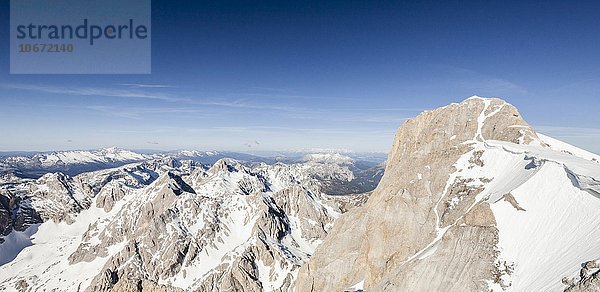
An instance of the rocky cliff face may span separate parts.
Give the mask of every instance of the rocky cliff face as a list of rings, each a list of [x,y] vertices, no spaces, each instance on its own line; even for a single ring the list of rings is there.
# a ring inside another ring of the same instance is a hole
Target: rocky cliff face
[[[298,269],[309,258],[325,236],[339,214],[364,202],[364,196],[330,197],[321,192],[321,176],[349,181],[354,177],[346,165],[314,161],[295,164],[258,164],[250,167],[231,159],[221,159],[210,167],[191,161],[162,158],[111,169],[81,174],[75,177],[58,174],[48,174],[36,180],[23,180],[1,186],[2,193],[0,219],[7,242],[0,246],[6,250],[25,248],[15,259],[9,258],[0,267],[0,289],[53,289],[78,291],[183,291],[289,291]],[[34,215],[25,216],[27,210],[32,210]],[[31,258],[36,258],[35,265],[31,265]]]
[[[13,187],[0,189],[0,229],[3,235],[7,235],[14,230],[17,231],[24,231],[31,226],[49,220],[73,222],[73,216],[90,205],[91,201],[91,195],[82,183],[64,175],[60,174],[48,174],[37,180],[16,183]]]
[[[70,258],[71,265],[83,261],[93,261],[94,257],[102,256],[102,251],[120,242],[125,242],[127,246],[109,259],[103,270],[108,272],[96,276],[87,290],[94,291],[120,287],[118,282],[147,283],[182,289],[256,291],[289,287],[292,281],[292,272],[300,266],[314,250],[314,246],[323,238],[338,212],[322,203],[318,193],[306,186],[294,184],[284,178],[277,180],[278,169],[265,166],[252,170],[234,161],[222,160],[209,169],[196,169],[189,173],[170,171],[161,177],[130,202],[105,226],[93,226],[85,233],[84,241]],[[101,241],[99,245],[92,244],[94,235]],[[282,182],[285,186],[273,186],[274,181]]]
[[[563,160],[553,160],[541,154],[537,157],[524,150],[508,149],[509,145],[525,145],[542,152],[548,147],[525,122],[514,107],[498,99],[474,98],[423,114],[406,122],[397,132],[382,181],[364,205],[341,216],[311,259],[300,271],[296,285],[296,291],[340,291],[359,286],[367,291],[471,291],[516,289],[526,287],[528,291],[546,290],[550,287],[562,287],[559,275],[575,269],[580,261],[580,255],[564,260],[570,264],[545,284],[535,280],[531,284],[512,281],[514,272],[524,277],[535,275],[534,271],[524,271],[518,257],[504,252],[512,252],[514,245],[506,244],[512,237],[507,230],[521,227],[504,225],[519,212],[537,216],[535,212],[544,212],[532,204],[528,206],[519,205],[521,198],[532,194],[518,191],[542,176],[540,169],[547,170],[555,166],[543,166],[548,161],[558,164]],[[599,201],[581,188],[568,189],[596,206]],[[581,159],[576,161],[597,171],[599,164]],[[513,209],[508,215],[491,207],[496,205]],[[568,172],[563,171],[561,183],[573,187],[568,181]],[[526,236],[512,241],[529,241]],[[540,250],[533,254],[541,256],[545,253]],[[559,194],[562,190],[555,187],[554,192]],[[547,212],[563,213],[562,209]],[[575,214],[581,210],[567,210]],[[541,179],[553,180],[547,175]],[[555,236],[549,230],[547,236]],[[518,195],[510,193],[515,190]]]

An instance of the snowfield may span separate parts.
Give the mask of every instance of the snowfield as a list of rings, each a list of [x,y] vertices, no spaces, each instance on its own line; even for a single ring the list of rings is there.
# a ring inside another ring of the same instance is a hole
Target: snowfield
[[[503,284],[509,287],[503,288],[496,283],[490,283],[490,288],[494,291],[561,291],[566,287],[561,281],[564,277],[577,278],[583,262],[600,259],[600,226],[600,169],[599,156],[547,136],[539,135],[540,139],[527,145],[507,142],[483,139],[479,132],[474,139],[465,143],[472,144],[473,150],[463,155],[457,162],[455,166],[457,170],[448,181],[448,185],[458,178],[471,179],[470,186],[484,188],[471,208],[478,202],[487,201],[493,211],[499,232],[499,254],[498,264],[509,267],[511,272],[502,276]],[[481,129],[487,117],[492,116],[497,110],[485,115],[489,101],[484,99],[486,105],[478,121]],[[481,153],[482,166],[473,166],[470,161],[476,152]],[[420,256],[433,251],[425,249]],[[514,202],[509,199],[506,195],[512,195]]]

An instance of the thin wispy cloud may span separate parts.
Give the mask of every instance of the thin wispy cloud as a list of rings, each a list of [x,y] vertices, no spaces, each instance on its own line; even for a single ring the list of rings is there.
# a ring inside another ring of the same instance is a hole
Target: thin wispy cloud
[[[346,109],[341,109],[339,110],[354,111],[377,111],[388,112],[392,111],[399,112],[415,112],[419,113],[422,112],[427,109],[421,108],[348,108]]]
[[[571,144],[594,153],[600,154],[600,128],[571,127],[547,126],[534,126],[535,130],[546,135]]]
[[[282,106],[270,104],[254,104],[250,103],[245,99],[238,99],[236,100],[202,100],[190,101],[189,104],[208,106],[213,106],[233,108],[246,109],[266,110],[289,111],[294,111],[309,110],[301,108],[289,106]]]
[[[291,100],[295,99],[300,100],[338,100],[355,101],[366,100],[361,98],[347,97],[325,96],[320,96],[302,95],[296,94],[274,93],[264,93],[244,92],[239,93],[233,93],[228,95],[233,96],[238,96],[253,97],[269,99],[286,99]]]
[[[434,65],[449,76],[449,81],[456,84],[461,88],[467,90],[473,94],[490,95],[499,95],[515,93],[518,94],[522,94],[527,93],[527,89],[524,87],[512,81],[496,76],[491,75],[486,73],[471,69],[453,66],[441,65]]]
[[[175,88],[175,86],[159,84],[146,84],[128,83],[125,83],[121,84],[117,84],[119,85],[128,87],[139,88]]]
[[[301,110],[301,108],[289,106],[283,106],[271,104],[263,104],[251,103],[246,99],[237,99],[231,100],[215,98],[211,99],[201,99],[199,98],[193,99],[189,97],[172,94],[141,90],[130,90],[103,88],[79,87],[68,87],[44,86],[25,84],[3,84],[2,88],[21,90],[50,94],[80,96],[96,96],[105,97],[128,98],[158,100],[168,102],[175,102],[190,105],[223,107],[245,109],[268,110],[291,111],[296,111]]]
[[[266,87],[262,86],[252,86],[247,88],[251,90],[264,91],[273,92],[277,92],[281,93],[284,92],[289,93],[294,91],[289,89],[283,88]]]
[[[337,107],[331,108],[311,108],[294,105],[289,105],[289,103],[279,104],[271,100],[268,102],[263,102],[251,97],[256,96],[269,97],[275,99],[336,99],[336,97],[325,97],[298,95],[262,94],[257,94],[247,93],[250,97],[240,98],[199,98],[201,97],[192,98],[176,94],[153,91],[148,91],[148,89],[155,88],[168,88],[168,85],[156,85],[128,84],[136,87],[136,89],[119,89],[109,88],[45,86],[26,84],[3,84],[2,87],[7,89],[20,90],[49,94],[79,96],[89,96],[108,97],[130,99],[145,99],[184,104],[187,106],[219,107],[248,110],[258,110],[279,111],[300,114],[309,114],[319,112],[325,113],[349,111],[369,111],[373,112],[396,111],[420,112],[423,109],[411,108],[350,108],[352,107],[344,108]],[[120,115],[119,113],[113,115],[128,118],[140,118],[144,111],[137,111],[135,112],[122,110]],[[101,110],[105,108],[95,107],[90,107],[93,109]],[[347,98],[340,98],[338,99],[351,100]],[[152,111],[146,111],[146,113],[152,113]]]
[[[536,126],[535,129],[540,132],[556,138],[566,137],[579,138],[593,138],[600,139],[600,128],[594,128],[572,127],[568,127],[546,126]]]
[[[105,115],[117,117],[131,119],[141,119],[141,118],[137,113],[125,111],[116,111],[114,107],[106,106],[89,106],[85,108],[92,110],[106,114]]]
[[[205,117],[214,117],[218,115],[211,110],[204,109],[185,107],[161,107],[155,108],[125,107],[103,106],[94,105],[96,106],[87,106],[86,109],[97,111],[108,115],[131,119],[142,119],[148,115],[171,115],[176,114],[180,116],[182,114],[190,114]]]
[[[472,90],[476,93],[482,92],[483,93],[493,93],[497,94],[516,93],[526,93],[526,90],[520,86],[514,83],[504,79],[491,77],[487,77],[479,80],[471,80],[461,81],[460,84],[464,88]]]
[[[200,128],[182,127],[163,127],[150,130],[124,129],[114,129],[104,130],[104,132],[134,134],[178,133],[203,133],[207,132],[226,133],[269,133],[280,132],[288,134],[293,133],[324,134],[355,134],[363,132],[368,132],[371,134],[388,134],[393,133],[393,130],[378,130],[370,128],[357,128],[353,129],[341,128],[317,128],[319,127],[309,128],[279,127],[275,126],[216,126],[214,127],[204,127]],[[258,145],[261,143],[256,143],[254,144]]]
[[[569,96],[575,93],[596,96],[600,93],[600,78],[588,78],[579,80],[565,84],[545,90],[545,94],[564,94],[565,96]]]
[[[357,101],[366,100],[364,98],[337,96],[313,95],[299,94],[297,90],[290,89],[284,88],[280,88],[257,86],[253,86],[249,87],[245,87],[238,91],[231,92],[226,94],[226,96],[235,98],[240,97],[249,97],[271,99],[287,99],[291,100],[295,99],[302,100],[304,99],[309,100],[338,100]]]
[[[162,93],[158,93],[135,90],[110,89],[104,88],[78,87],[65,87],[43,86],[24,84],[3,84],[2,87],[9,89],[13,89],[30,91],[51,94],[55,94],[79,96],[95,96],[106,97],[127,98],[150,99],[171,102],[180,102],[191,101],[189,99]]]

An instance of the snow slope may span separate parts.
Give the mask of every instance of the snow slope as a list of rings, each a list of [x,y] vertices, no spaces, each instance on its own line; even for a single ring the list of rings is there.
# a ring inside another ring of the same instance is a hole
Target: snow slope
[[[2,243],[2,247],[0,250],[0,265],[3,265],[14,260],[21,251],[25,248],[33,245],[31,238],[31,236],[37,232],[38,226],[37,224],[31,226],[22,232],[18,231],[11,232],[8,236],[3,237],[4,242]]]
[[[2,266],[0,276],[0,288],[11,290],[13,286],[8,284],[20,276],[30,275],[43,281],[29,281],[29,287],[34,290],[41,290],[53,287],[65,291],[71,289],[76,290],[80,287],[85,288],[91,281],[93,277],[102,267],[109,257],[99,257],[90,262],[84,262],[74,265],[70,265],[67,259],[77,248],[82,241],[82,235],[93,222],[105,220],[115,216],[120,208],[115,208],[113,212],[106,213],[100,208],[92,207],[78,215],[74,224],[47,222],[40,225],[37,231],[30,240],[31,244],[18,254],[14,260]],[[118,244],[109,249],[108,255],[111,256],[123,248],[123,244]],[[119,204],[124,204],[125,200]]]
[[[510,192],[525,211],[519,211],[505,201],[499,201],[491,206],[495,216],[500,237],[499,246],[501,252],[500,259],[514,264],[514,272],[509,280],[512,284],[509,291],[562,291],[565,287],[560,280],[566,276],[571,277],[577,275],[581,264],[589,260],[600,259],[600,217],[597,212],[600,208],[600,200],[572,184],[563,167],[556,163],[546,163],[532,178]]]
[[[489,140],[476,146],[473,151],[484,151],[481,158],[484,167],[473,167],[467,163],[472,154],[464,155],[457,164],[457,177],[474,179],[472,186],[485,188],[478,196],[478,201],[486,200],[493,211],[499,232],[499,240],[498,249],[500,253],[498,262],[513,269],[511,275],[503,275],[504,284],[511,287],[504,289],[498,285],[492,285],[493,291],[562,291],[565,287],[560,280],[566,276],[571,277],[577,275],[581,264],[589,260],[600,259],[600,216],[596,216],[600,208],[600,183],[595,179],[600,178],[600,164],[590,160],[536,145],[522,145],[506,142]],[[517,206],[513,206],[504,196],[510,193],[515,199]]]
[[[581,149],[569,144],[543,134],[537,133],[538,137],[552,149],[562,152],[571,154],[578,157],[590,160],[600,161],[600,155],[595,154]]]
[[[528,144],[502,141],[486,140],[478,133],[475,140],[465,142],[473,145],[473,150],[463,155],[455,165],[457,171],[448,179],[448,185],[459,178],[472,180],[468,186],[484,188],[471,208],[479,202],[484,201],[488,202],[494,214],[499,234],[498,250],[500,254],[497,263],[512,270],[502,276],[504,288],[496,283],[490,283],[490,288],[494,291],[561,291],[566,287],[561,281],[563,277],[573,277],[577,275],[583,262],[600,259],[600,217],[597,212],[600,208],[600,164],[596,155],[550,137],[538,134],[539,140]],[[484,128],[487,107],[483,109],[479,123],[479,129]],[[481,165],[473,165],[473,155],[481,152]],[[512,195],[514,202],[510,202],[508,195]],[[486,117],[493,116],[493,112]]]

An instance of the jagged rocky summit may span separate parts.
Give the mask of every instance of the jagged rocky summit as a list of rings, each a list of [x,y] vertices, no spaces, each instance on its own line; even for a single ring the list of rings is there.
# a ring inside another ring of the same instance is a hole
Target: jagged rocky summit
[[[38,179],[25,179],[7,182],[0,186],[1,194],[0,223],[3,228],[0,246],[0,289],[32,291],[56,289],[62,291],[259,291],[290,290],[299,267],[309,258],[339,215],[364,201],[364,195],[329,196],[321,192],[323,181],[352,181],[354,176],[347,163],[309,161],[301,163],[253,164],[249,166],[232,159],[222,159],[210,166],[190,161],[163,157],[116,168],[85,173],[72,177],[58,173],[49,173]]]
[[[301,268],[295,287],[295,291],[342,291],[346,290],[385,291],[568,291],[598,291],[598,260],[600,256],[600,166],[597,156],[537,133],[525,122],[516,108],[502,100],[473,97],[461,103],[426,112],[405,122],[397,132],[383,179],[365,204],[341,216],[308,263]]]

